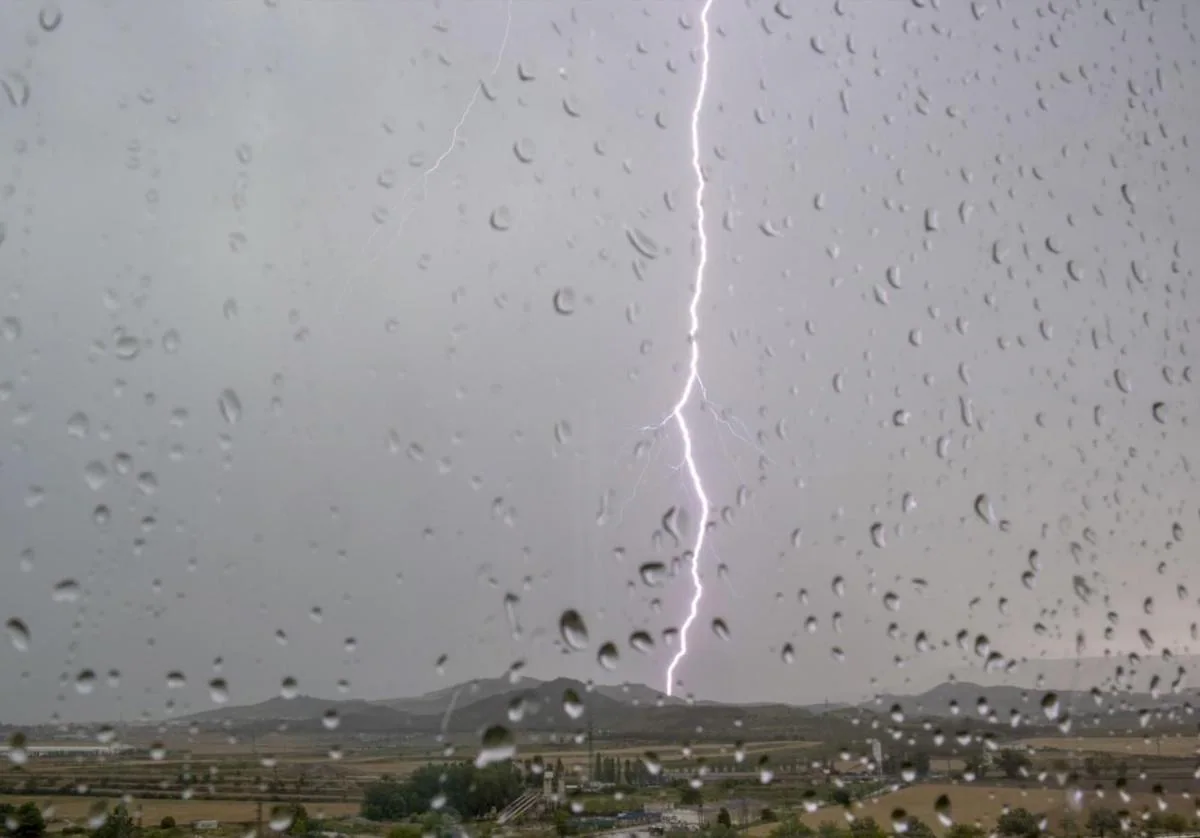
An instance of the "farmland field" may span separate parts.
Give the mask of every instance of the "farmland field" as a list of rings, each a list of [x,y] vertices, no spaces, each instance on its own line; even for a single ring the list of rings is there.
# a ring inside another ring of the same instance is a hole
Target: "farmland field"
[[[1048,737],[1023,740],[1021,744],[1029,747],[1078,752],[1101,752],[1116,755],[1187,757],[1196,755],[1199,743],[1195,737],[1169,737],[1153,738],[1131,737]]]
[[[146,826],[155,825],[165,816],[172,816],[181,824],[197,820],[217,820],[223,822],[250,823],[255,821],[257,814],[255,802],[245,801],[157,799],[139,800],[135,799],[129,810],[136,817],[139,808]],[[46,812],[47,819],[66,819],[82,824],[96,805],[102,802],[101,798],[81,796],[42,796],[0,795],[0,802],[18,805],[27,801],[33,801]],[[325,803],[313,802],[303,804],[311,817],[328,817],[357,814],[359,807],[357,803]],[[264,804],[263,813],[264,819],[270,816],[271,804]],[[53,815],[45,811],[53,806]],[[116,801],[109,801],[109,805],[115,805]]]
[[[940,833],[945,831],[934,810],[935,801],[944,794],[951,802],[951,816],[956,822],[967,823],[979,822],[986,826],[992,826],[1005,807],[1023,807],[1032,812],[1048,816],[1051,831],[1059,831],[1063,815],[1068,812],[1066,791],[1050,788],[1023,789],[1010,787],[948,784],[930,784],[908,787],[865,803],[852,811],[857,818],[871,816],[886,830],[890,829],[894,810],[902,809],[911,817],[918,818]],[[1083,821],[1089,808],[1101,807],[1136,812],[1155,807],[1155,798],[1149,794],[1134,794],[1128,803],[1124,803],[1111,791],[1103,800],[1091,792],[1085,796],[1082,811],[1075,813],[1076,820]],[[816,812],[801,814],[800,819],[815,829],[824,820],[844,825],[844,812],[837,808],[826,808]],[[1195,813],[1193,803],[1179,794],[1167,798],[1168,811],[1177,812],[1191,818]],[[749,833],[760,838],[770,833],[775,824],[761,824],[750,828]]]

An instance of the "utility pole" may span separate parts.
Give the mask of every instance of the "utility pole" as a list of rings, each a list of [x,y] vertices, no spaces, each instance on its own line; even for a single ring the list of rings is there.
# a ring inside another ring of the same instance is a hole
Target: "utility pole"
[[[255,838],[264,838],[263,827],[263,806],[261,798],[261,782],[256,790],[256,819]],[[257,734],[252,725],[251,730],[251,737],[252,751],[256,766],[261,765],[257,748]]]
[[[595,782],[598,778],[591,776],[595,769],[594,752],[594,722],[589,717],[587,738],[588,744],[588,768],[586,778],[587,782]]]

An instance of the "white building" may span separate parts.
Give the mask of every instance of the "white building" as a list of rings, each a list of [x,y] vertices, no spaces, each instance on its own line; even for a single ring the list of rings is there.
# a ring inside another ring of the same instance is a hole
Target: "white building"
[[[60,757],[75,756],[113,756],[136,750],[132,745],[114,744],[67,745],[31,744],[15,749],[9,746],[0,746],[0,754],[8,755],[13,750],[23,751],[28,756]]]

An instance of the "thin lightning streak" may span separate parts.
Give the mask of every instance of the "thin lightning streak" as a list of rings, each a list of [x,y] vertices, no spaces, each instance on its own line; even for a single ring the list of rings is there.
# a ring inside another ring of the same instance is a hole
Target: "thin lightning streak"
[[[683,390],[671,414],[678,426],[684,445],[684,458],[689,476],[700,506],[697,535],[691,558],[691,575],[694,587],[689,613],[680,630],[680,646],[666,671],[666,695],[673,695],[674,672],[681,659],[686,656],[688,631],[697,617],[699,604],[703,595],[703,588],[699,572],[699,562],[705,538],[707,518],[710,504],[693,456],[693,446],[689,427],[682,411],[690,400],[699,379],[699,318],[698,311],[703,289],[704,274],[708,258],[703,202],[705,183],[700,161],[699,120],[703,107],[708,80],[709,58],[709,31],[708,16],[713,0],[705,0],[700,17],[702,44],[700,80],[691,118],[692,166],[696,179],[695,202],[699,243],[699,253],[692,298],[689,307],[690,326],[688,336],[690,347],[689,373]]]
[[[731,419],[727,419],[722,415],[723,409],[720,404],[709,399],[702,379],[698,379],[697,384],[700,390],[702,402],[709,410],[715,422],[721,425],[737,440],[751,447],[758,453],[769,460],[764,449],[751,438],[752,434],[741,419],[735,416]]]
[[[423,171],[420,177],[408,186],[401,195],[397,203],[402,204],[419,184],[421,199],[426,198],[429,180],[438,170],[442,164],[453,152],[459,142],[459,133],[469,117],[484,86],[484,82],[480,81],[476,85],[470,98],[453,129],[447,146],[430,167]],[[506,7],[506,22],[496,60],[487,78],[489,81],[494,77],[502,63],[510,33],[512,21],[513,0],[508,0]],[[395,229],[392,242],[397,240],[415,209],[415,203],[403,216]],[[341,292],[335,305],[335,313],[340,312],[341,304],[352,283],[352,279],[348,279]],[[363,269],[372,267],[390,247],[389,243],[367,262]],[[368,249],[382,228],[381,224],[373,230],[363,247],[363,252]]]

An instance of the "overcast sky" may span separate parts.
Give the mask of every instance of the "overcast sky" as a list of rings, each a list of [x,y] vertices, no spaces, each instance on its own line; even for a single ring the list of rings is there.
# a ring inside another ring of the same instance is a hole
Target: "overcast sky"
[[[664,684],[664,630],[681,624],[691,592],[684,553],[700,518],[674,426],[646,432],[669,414],[687,378],[689,301],[699,258],[689,122],[700,79],[700,4],[691,2],[277,2],[9,4],[2,28],[0,279],[3,283],[0,615],[16,642],[0,644],[3,721],[149,717],[211,707],[208,681],[224,677],[231,702],[262,701],[293,676],[303,693],[371,698],[410,695],[526,662],[529,674]],[[1007,658],[1073,656],[1081,632],[1087,653],[1188,651],[1196,604],[1198,316],[1192,285],[1200,214],[1196,171],[1198,52],[1187,3],[715,0],[711,13],[710,83],[699,124],[709,258],[699,316],[703,389],[686,411],[713,510],[700,568],[707,586],[677,691],[716,699],[808,702],[924,688],[995,650]],[[566,653],[558,619],[574,608],[588,626],[588,648]],[[662,524],[672,506],[685,510],[678,546]],[[604,641],[621,649],[612,672],[595,660]],[[648,655],[629,646],[635,630],[655,637]],[[640,572],[657,561],[675,576]]]

